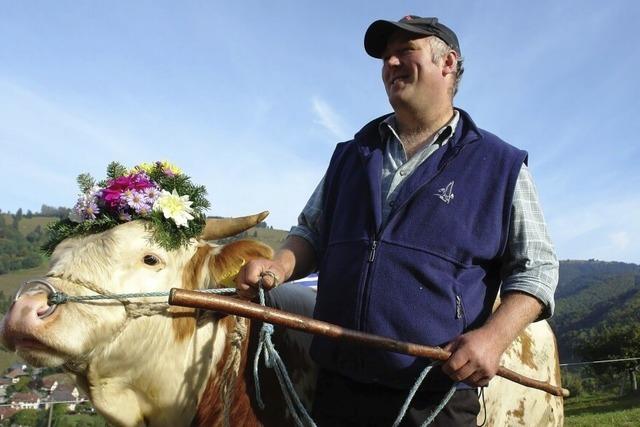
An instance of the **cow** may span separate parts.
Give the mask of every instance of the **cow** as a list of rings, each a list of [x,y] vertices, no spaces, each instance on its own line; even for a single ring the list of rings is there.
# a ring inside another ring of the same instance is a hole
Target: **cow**
[[[141,220],[126,222],[104,232],[63,240],[53,252],[49,271],[45,278],[23,289],[2,322],[0,334],[4,345],[35,366],[60,366],[75,376],[78,385],[90,398],[95,407],[111,424],[119,426],[217,426],[288,425],[293,423],[272,374],[262,368],[261,387],[266,406],[263,411],[256,403],[252,371],[252,353],[255,349],[256,323],[238,317],[161,304],[167,298],[147,297],[137,300],[101,300],[52,306],[47,298],[52,290],[72,295],[102,295],[163,291],[175,287],[193,290],[222,287],[244,262],[257,257],[271,257],[272,249],[256,241],[242,240],[219,245],[210,241],[237,234],[265,219],[265,213],[237,219],[209,219],[201,237],[186,246],[169,251],[154,243],[149,230]],[[485,425],[562,425],[562,399],[496,377],[485,390],[480,421],[486,419]],[[538,322],[527,329],[504,355],[503,364],[519,372],[560,384],[555,342],[546,322]],[[306,406],[312,401],[316,370],[308,356],[309,335],[290,331],[277,330],[276,342],[298,392]],[[314,292],[297,285],[290,285],[288,292],[299,293],[298,314],[312,315]],[[284,286],[269,292],[273,306],[278,306],[278,294]]]
[[[483,388],[480,395],[481,410],[478,416],[478,425],[491,426],[545,426],[562,426],[564,422],[563,398],[532,388],[527,388],[521,385],[497,376],[492,379],[487,387]],[[547,382],[557,386],[561,385],[559,360],[557,346],[553,332],[547,321],[539,321],[531,324],[519,335],[501,357],[501,365],[525,376]]]
[[[265,411],[256,405],[250,371],[250,322],[241,318],[158,304],[167,298],[148,297],[130,301],[102,300],[84,303],[67,303],[54,308],[48,303],[48,284],[55,290],[72,296],[157,291],[167,291],[171,288],[200,289],[219,286],[245,262],[256,257],[270,257],[273,250],[261,243],[247,239],[216,246],[208,241],[236,234],[264,220],[266,213],[233,220],[208,219],[202,238],[176,250],[168,251],[154,243],[144,222],[140,220],[124,223],[101,233],[65,240],[57,246],[51,257],[50,269],[44,280],[21,292],[3,321],[1,334],[4,345],[32,364],[38,366],[60,366],[75,376],[76,382],[87,394],[95,407],[111,424],[120,426],[243,425],[287,425],[288,419],[279,387],[267,378],[261,380]],[[315,381],[315,371],[309,360],[304,337],[277,330],[275,341],[280,350],[303,402],[309,405]],[[309,314],[310,306],[301,305],[302,314]],[[270,376],[263,368],[261,376]]]

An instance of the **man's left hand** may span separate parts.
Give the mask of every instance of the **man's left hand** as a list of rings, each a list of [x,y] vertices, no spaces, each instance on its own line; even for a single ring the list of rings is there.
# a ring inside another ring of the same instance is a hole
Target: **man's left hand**
[[[519,292],[511,292],[503,295],[501,303],[496,310],[482,327],[463,334],[447,344],[444,349],[452,353],[451,357],[442,365],[442,371],[455,381],[461,381],[473,386],[486,386],[496,374],[499,368],[500,359],[503,353],[526,326],[538,317],[542,308],[541,303],[533,296]]]
[[[495,342],[495,334],[482,328],[468,332],[458,337],[445,346],[444,350],[451,352],[451,356],[442,367],[443,372],[455,381],[461,381],[475,387],[486,386],[489,382],[496,374],[500,365],[500,358],[505,349],[500,344]]]

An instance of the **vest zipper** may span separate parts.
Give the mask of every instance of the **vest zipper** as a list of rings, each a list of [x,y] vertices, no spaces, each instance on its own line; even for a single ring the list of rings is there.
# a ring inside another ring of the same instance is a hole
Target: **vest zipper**
[[[371,272],[376,255],[376,251],[378,244],[378,240],[373,240],[370,245],[369,252],[369,256],[367,261],[362,291],[360,304],[358,309],[359,313],[357,321],[356,329],[360,330],[366,322],[366,308],[368,304],[370,279],[371,277]]]
[[[460,319],[463,317],[464,313],[463,311],[461,297],[458,295],[455,296],[456,302],[456,319]]]
[[[376,249],[377,245],[377,240],[374,240],[371,245],[370,253],[369,255],[368,262],[371,263],[375,260]]]

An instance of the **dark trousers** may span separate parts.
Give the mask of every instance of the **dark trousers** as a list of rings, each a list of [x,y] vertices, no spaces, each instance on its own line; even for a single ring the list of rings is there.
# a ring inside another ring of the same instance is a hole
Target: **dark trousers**
[[[364,426],[392,426],[408,394],[408,390],[399,390],[379,385],[358,383],[340,375],[322,369],[319,374],[312,416],[319,427]],[[480,407],[476,390],[457,390],[449,402],[430,425],[436,427],[469,426],[477,426],[476,420]],[[400,426],[420,426],[441,402],[447,392],[433,392],[428,390],[428,384],[424,384],[414,397]]]

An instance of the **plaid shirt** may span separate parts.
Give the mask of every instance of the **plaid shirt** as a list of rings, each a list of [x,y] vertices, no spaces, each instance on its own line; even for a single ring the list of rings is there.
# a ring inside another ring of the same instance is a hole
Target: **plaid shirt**
[[[558,262],[539,203],[536,189],[527,166],[523,164],[517,178],[512,205],[512,212],[506,251],[502,257],[501,284],[501,294],[513,291],[520,291],[536,297],[545,307],[539,319],[549,318],[554,312],[554,301],[553,297],[558,280]],[[434,135],[432,141],[408,160],[396,129],[395,116],[391,116],[380,124],[381,137],[386,140],[382,172],[382,188],[383,223],[386,223],[396,195],[402,183],[416,170],[419,165],[438,149],[447,143],[453,135],[459,119],[459,112],[455,110],[454,117]],[[314,191],[298,219],[298,224],[292,228],[289,234],[304,238],[313,246],[317,254],[319,243],[319,226],[323,205],[324,177]]]

